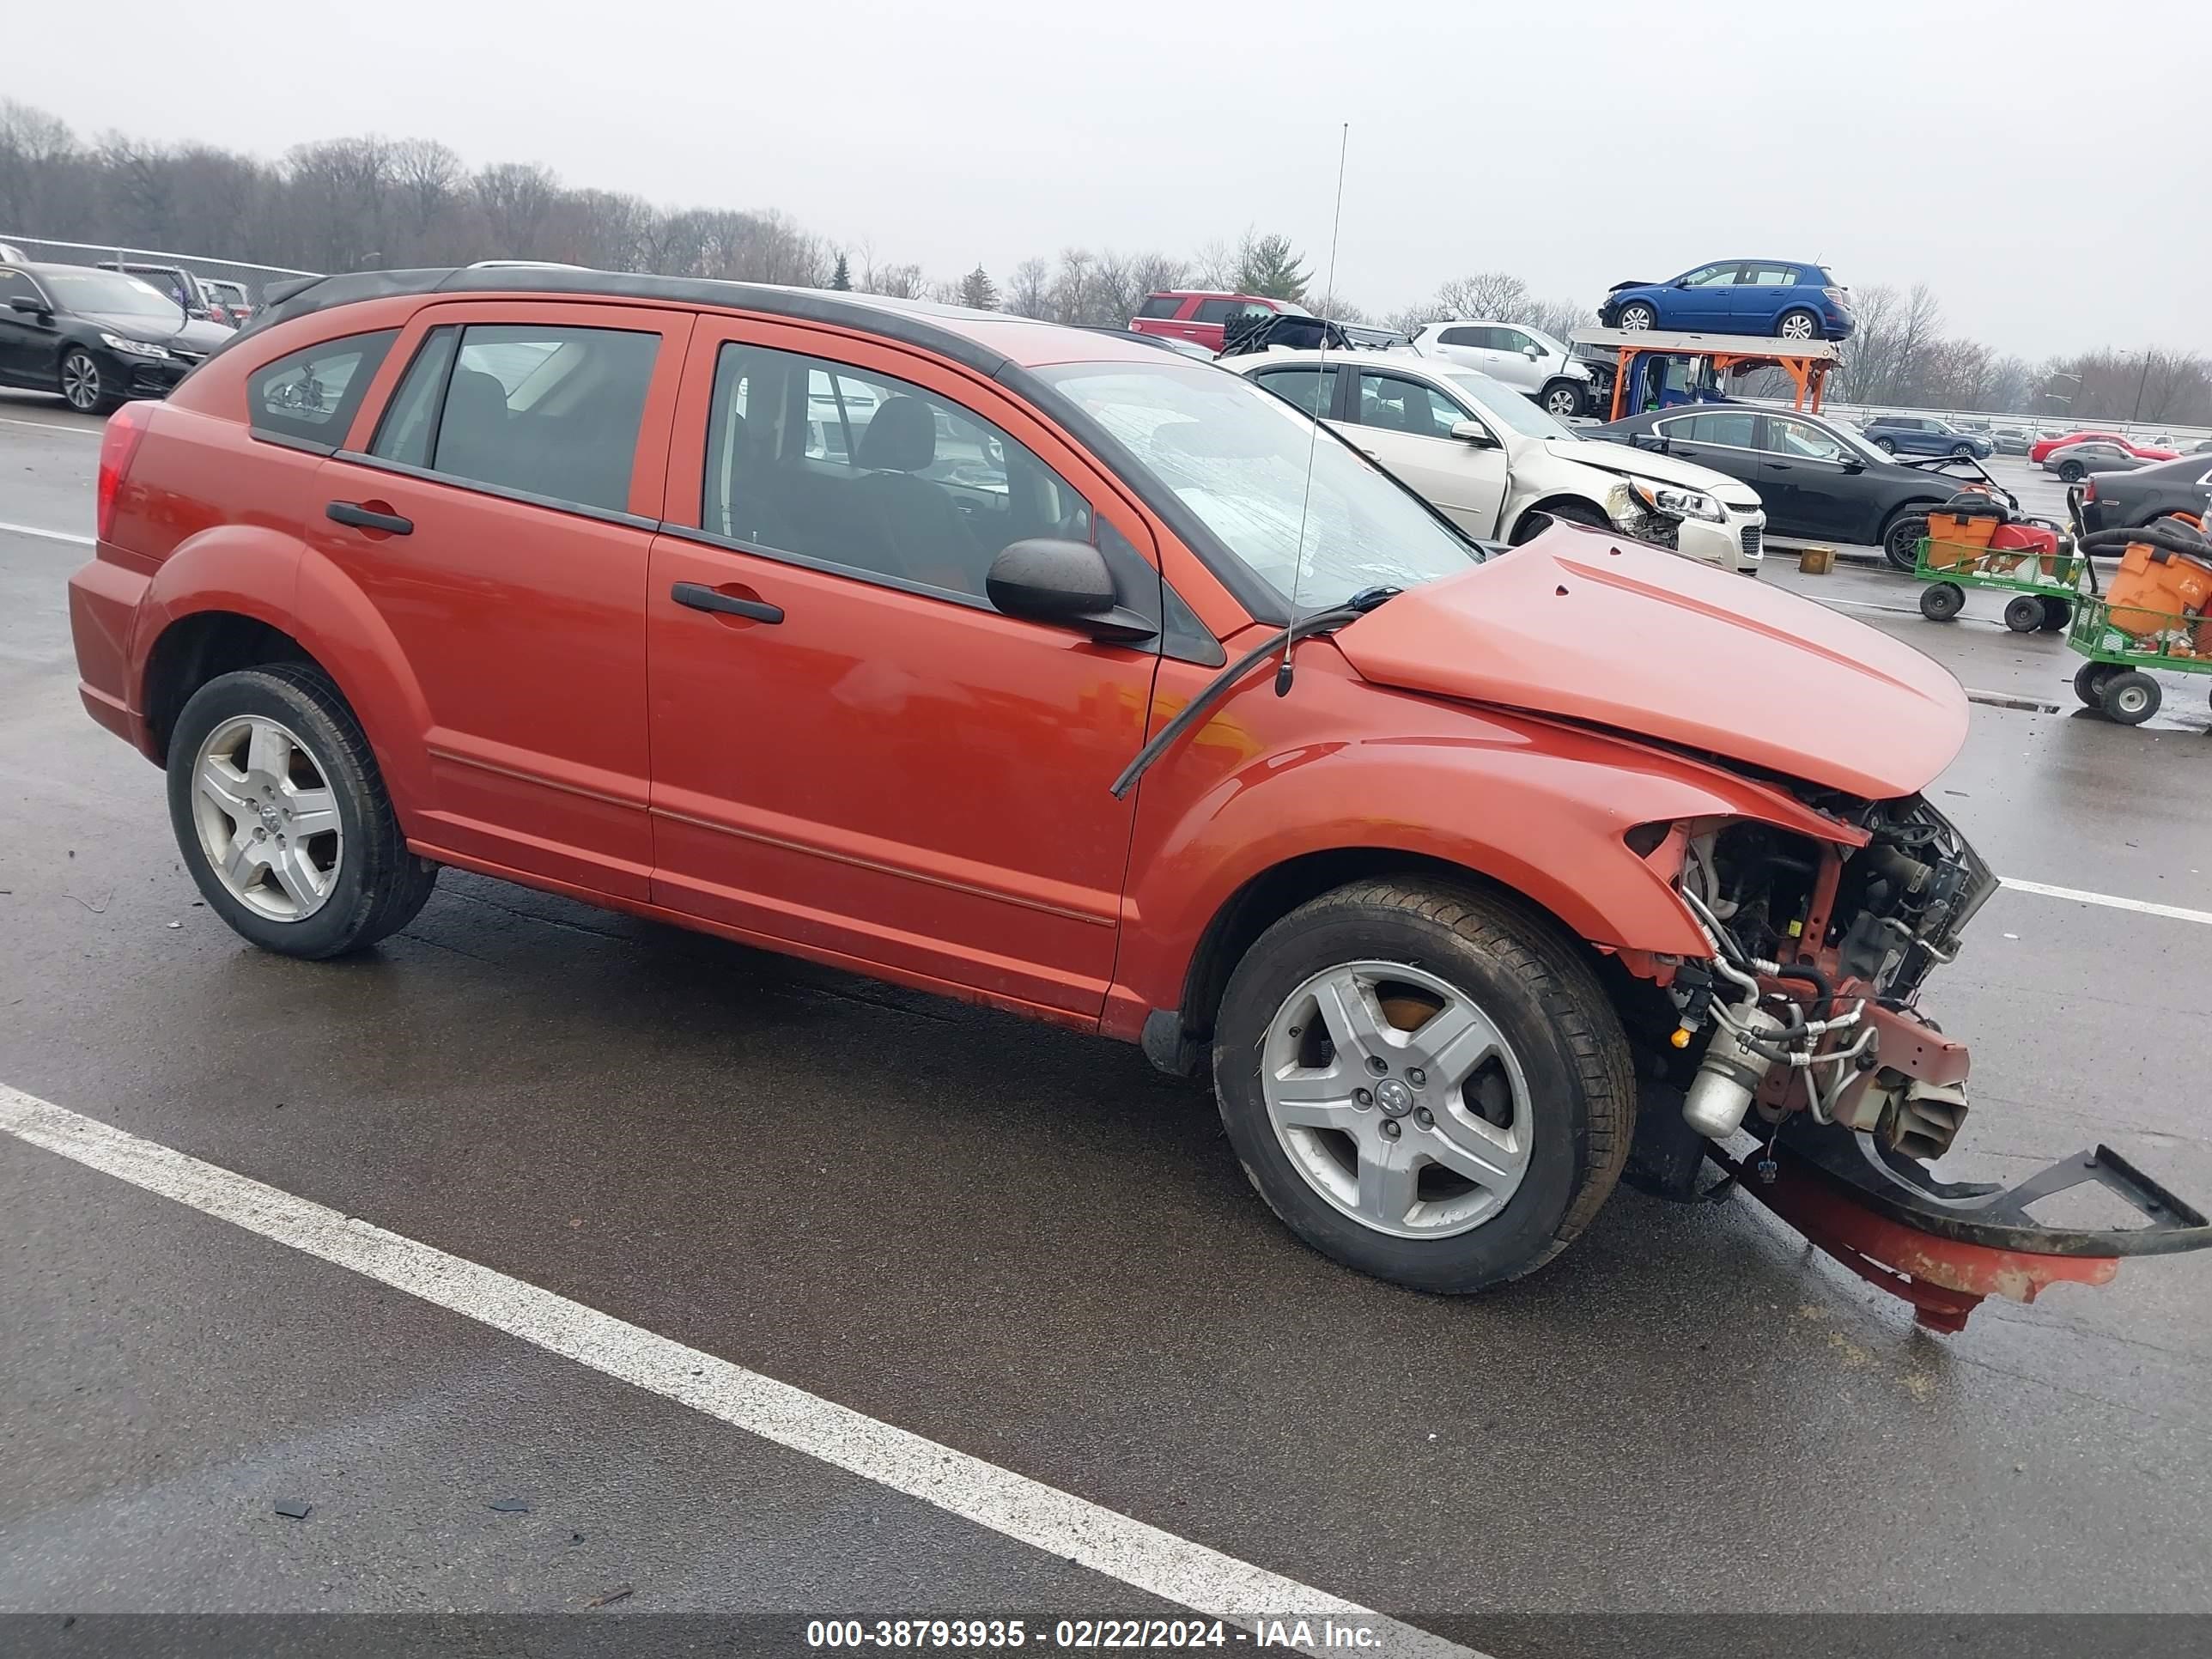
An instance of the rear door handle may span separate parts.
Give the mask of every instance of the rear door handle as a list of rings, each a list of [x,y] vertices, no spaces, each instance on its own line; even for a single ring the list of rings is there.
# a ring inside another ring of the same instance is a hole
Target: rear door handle
[[[326,505],[326,516],[332,521],[361,528],[375,530],[395,535],[410,535],[414,528],[411,520],[403,516],[374,509],[355,502],[334,501]]]
[[[761,601],[727,594],[702,584],[679,581],[672,589],[672,598],[679,605],[701,611],[735,616],[765,623],[781,623],[785,613],[781,607]]]

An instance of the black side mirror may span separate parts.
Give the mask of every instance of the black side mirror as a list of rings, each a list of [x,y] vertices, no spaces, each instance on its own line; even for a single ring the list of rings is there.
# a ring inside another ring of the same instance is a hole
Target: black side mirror
[[[9,307],[14,311],[48,315],[52,308],[42,297],[35,295],[17,294],[9,296]]]
[[[1664,435],[1647,432],[1633,434],[1630,441],[1633,447],[1663,454],[1668,452],[1669,441]]]
[[[996,556],[986,577],[986,592],[994,607],[1004,615],[1070,628],[1100,640],[1131,641],[1152,638],[1158,630],[1141,616],[1119,605],[1112,572],[1101,551],[1087,542],[1037,537],[1013,542]]]
[[[1846,474],[1863,474],[1867,469],[1867,462],[1855,456],[1845,454],[1841,460],[1841,470]]]

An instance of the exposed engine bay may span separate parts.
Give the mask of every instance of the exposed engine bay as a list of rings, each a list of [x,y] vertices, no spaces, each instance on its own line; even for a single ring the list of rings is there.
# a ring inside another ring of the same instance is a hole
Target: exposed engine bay
[[[1750,821],[1685,828],[1678,889],[1715,947],[1711,963],[1677,975],[1674,993],[1681,1023],[1672,1041],[1686,1051],[1707,1030],[1704,1050],[1686,1091],[1684,1114],[1698,1133],[1717,1140],[1735,1133],[1754,1109],[1769,1125],[1801,1109],[1818,1122],[1866,1131],[1905,1158],[1932,1161],[1948,1149],[1966,1115],[1965,1055],[1916,1010],[1916,998],[1931,969],[1955,957],[1963,928],[1998,884],[1949,820],[1921,797],[1869,803],[1827,795],[1807,802],[1868,837],[1856,848]]]

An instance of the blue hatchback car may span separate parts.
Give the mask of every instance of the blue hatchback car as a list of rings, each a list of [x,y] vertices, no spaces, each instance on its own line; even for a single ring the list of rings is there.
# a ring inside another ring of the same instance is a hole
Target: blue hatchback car
[[[1768,337],[1797,340],[1843,340],[1856,328],[1846,289],[1836,285],[1827,270],[1817,264],[1766,259],[1733,259],[1699,267],[1664,283],[1625,283],[1613,287],[1597,313],[1603,325],[1632,331],[1652,329]]]

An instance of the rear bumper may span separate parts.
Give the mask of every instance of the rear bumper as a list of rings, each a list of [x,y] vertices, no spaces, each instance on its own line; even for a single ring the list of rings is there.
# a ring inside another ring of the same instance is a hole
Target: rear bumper
[[[158,763],[161,757],[145,711],[138,706],[140,689],[133,665],[132,645],[140,606],[150,578],[125,566],[96,557],[71,575],[68,586],[70,626],[78,665],[80,698],[94,720]]]

